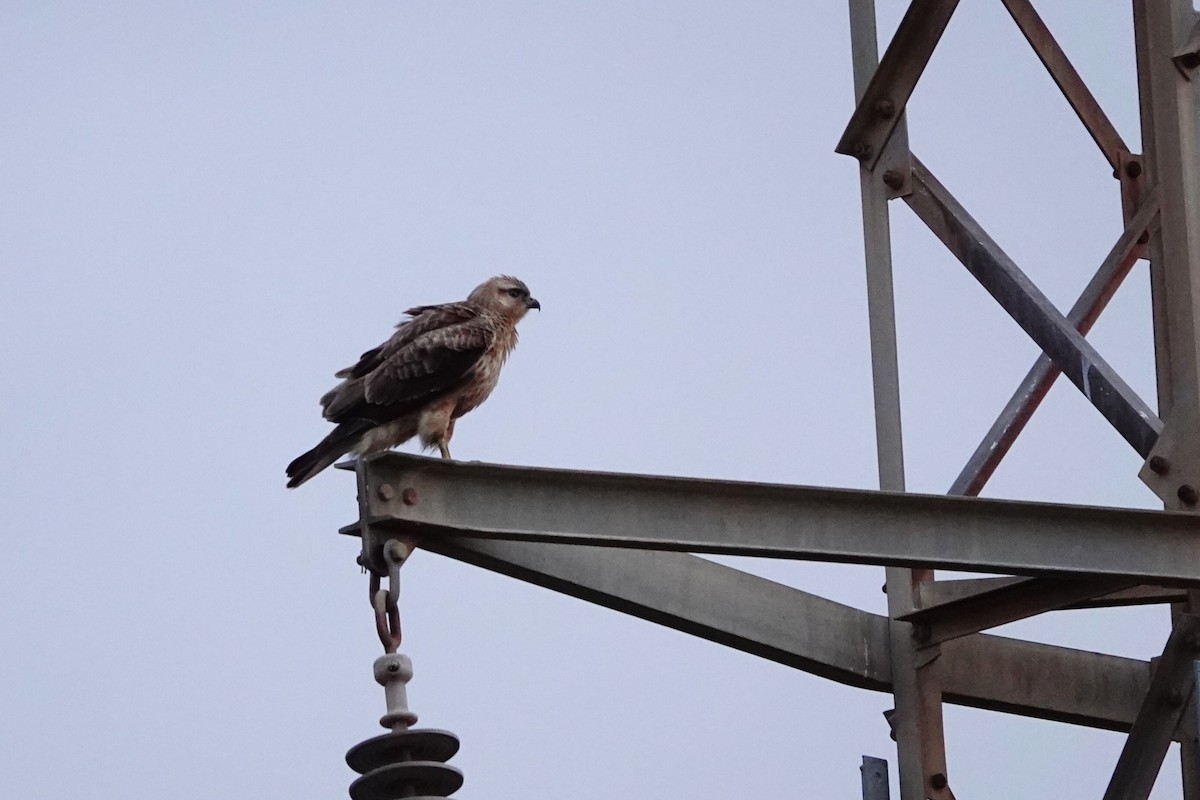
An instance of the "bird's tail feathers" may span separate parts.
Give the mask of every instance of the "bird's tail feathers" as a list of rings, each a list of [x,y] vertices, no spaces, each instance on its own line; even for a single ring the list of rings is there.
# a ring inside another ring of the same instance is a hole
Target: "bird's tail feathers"
[[[302,484],[329,466],[351,450],[364,430],[364,425],[348,421],[339,425],[315,447],[293,460],[286,469],[288,479],[287,488],[294,488]]]

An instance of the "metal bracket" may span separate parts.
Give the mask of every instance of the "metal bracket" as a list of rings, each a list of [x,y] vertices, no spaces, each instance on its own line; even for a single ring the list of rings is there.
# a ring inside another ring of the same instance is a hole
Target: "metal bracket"
[[[1169,509],[1187,511],[1200,511],[1200,471],[1196,462],[1187,451],[1189,443],[1194,444],[1195,432],[1198,428],[1194,420],[1170,417],[1139,473],[1139,477],[1164,503]]]
[[[359,521],[340,529],[339,533],[358,535],[361,540],[361,551],[356,562],[370,573],[381,578],[389,575],[389,565],[385,555],[388,542],[397,541],[404,545],[409,558],[419,544],[419,537],[392,518],[379,518],[373,512],[372,491],[379,501],[388,502],[399,498],[400,502],[411,506],[415,501],[415,490],[409,489],[399,492],[389,483],[374,485],[368,476],[366,457],[338,466],[344,469],[352,469],[356,474]]]
[[[1184,43],[1175,53],[1172,59],[1177,69],[1186,79],[1191,80],[1200,66],[1200,13],[1198,13],[1190,33]]]

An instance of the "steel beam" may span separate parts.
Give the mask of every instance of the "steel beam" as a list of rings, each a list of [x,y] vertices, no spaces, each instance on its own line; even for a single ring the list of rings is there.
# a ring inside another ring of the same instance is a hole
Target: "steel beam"
[[[525,542],[433,537],[421,542],[424,549],[851,686],[883,692],[893,691],[887,618],[827,600],[693,555]],[[944,644],[941,675],[945,701],[965,706],[1111,730],[1129,730],[1149,680],[1148,662],[989,635],[974,635]],[[342,529],[345,534],[358,535],[359,524]]]
[[[913,192],[903,198],[914,211],[1062,371],[1141,456],[1147,457],[1163,426],[1150,409],[1107,363],[958,202],[914,156],[913,161]]]
[[[873,169],[916,85],[957,5],[959,0],[913,0],[871,78],[836,148],[837,152],[858,158],[866,168]]]
[[[922,645],[930,646],[1011,622],[1134,587],[1139,583],[1136,579],[1124,579],[1105,576],[1067,579],[1057,578],[1014,579],[985,591],[923,606],[901,617],[917,625],[918,640]]]
[[[945,568],[992,573],[1130,577],[1156,583],[1200,582],[1200,518],[1194,514],[765,484],[573,471],[457,462],[385,452],[365,459],[364,522],[425,537],[462,536],[902,566]]]
[[[1003,0],[1006,8],[1113,169],[1119,170],[1122,152],[1128,153],[1128,149],[1121,137],[1036,11],[1028,0]]]
[[[1172,742],[1191,693],[1193,662],[1200,650],[1196,638],[1200,633],[1200,618],[1182,615],[1177,620],[1160,659],[1156,662],[1148,690],[1117,763],[1103,800],[1147,800],[1169,746]]]
[[[925,607],[964,600],[969,597],[977,597],[980,601],[990,593],[999,590],[1005,590],[1017,584],[1039,582],[1046,579],[1013,577],[991,577],[983,578],[934,581],[921,586],[919,606]],[[1178,603],[1186,601],[1188,595],[1185,589],[1142,585],[1132,589],[1122,590],[1088,599],[1064,604],[1060,608],[1067,609],[1102,608],[1137,605]]]

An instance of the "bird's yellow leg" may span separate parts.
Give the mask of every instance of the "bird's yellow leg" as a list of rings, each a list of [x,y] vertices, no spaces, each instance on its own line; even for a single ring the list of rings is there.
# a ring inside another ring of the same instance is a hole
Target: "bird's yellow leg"
[[[452,459],[449,449],[448,444],[443,442],[438,445],[441,456],[443,459],[450,460]]]

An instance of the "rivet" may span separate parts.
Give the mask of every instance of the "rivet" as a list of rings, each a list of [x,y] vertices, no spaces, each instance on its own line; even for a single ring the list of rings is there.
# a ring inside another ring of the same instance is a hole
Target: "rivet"
[[[877,115],[884,118],[890,118],[895,115],[895,105],[892,100],[886,98],[880,100],[875,104],[874,109]]]
[[[894,190],[899,190],[904,184],[904,176],[902,172],[893,169],[889,169],[884,172],[882,176],[882,180],[885,185]]]
[[[379,486],[377,491],[380,498],[384,500],[392,500],[395,496],[395,488],[390,484],[384,483]]]
[[[947,786],[948,782],[945,774],[938,772],[940,773],[935,773],[930,776],[930,785],[935,789],[943,789]]]
[[[1149,458],[1148,465],[1151,471],[1160,476],[1168,474],[1170,467],[1169,463],[1166,458],[1160,455],[1156,455]]]
[[[403,503],[410,506],[415,505],[418,501],[418,495],[416,490],[411,487],[406,487],[401,494],[401,498]]]
[[[1200,498],[1200,494],[1195,487],[1188,484],[1184,484],[1179,487],[1177,491],[1178,498],[1186,505],[1190,506],[1195,505]]]
[[[1133,160],[1126,163],[1124,169],[1127,176],[1132,179],[1138,178],[1142,173],[1142,165],[1140,161]]]

